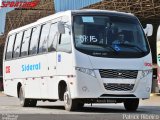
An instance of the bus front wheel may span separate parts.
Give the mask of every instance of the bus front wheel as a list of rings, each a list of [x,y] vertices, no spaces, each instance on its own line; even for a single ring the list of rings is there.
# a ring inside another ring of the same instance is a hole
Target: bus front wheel
[[[78,109],[78,105],[79,105],[78,101],[71,98],[71,97],[70,93],[67,89],[64,94],[64,104],[65,110],[70,111],[77,110]]]
[[[19,90],[19,95],[20,105],[23,107],[35,107],[37,103],[37,100],[31,99],[26,99],[24,95],[24,92],[22,86],[21,86]]]
[[[124,106],[127,111],[136,111],[139,105],[139,99],[128,99],[124,101]]]

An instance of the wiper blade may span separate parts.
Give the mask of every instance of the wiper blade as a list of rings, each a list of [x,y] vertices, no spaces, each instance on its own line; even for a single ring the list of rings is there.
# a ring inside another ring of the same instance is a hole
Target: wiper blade
[[[142,49],[138,46],[132,44],[120,43],[122,44],[118,44],[124,46],[132,47],[136,48],[144,54],[146,52],[142,51],[144,50]]]
[[[118,53],[118,51],[113,48],[113,47],[108,45],[107,47],[108,47],[114,51],[116,53]]]
[[[114,52],[117,54],[119,52],[116,50],[111,46],[107,45],[102,45],[98,44],[95,46],[99,46],[104,48],[108,47],[109,48]]]

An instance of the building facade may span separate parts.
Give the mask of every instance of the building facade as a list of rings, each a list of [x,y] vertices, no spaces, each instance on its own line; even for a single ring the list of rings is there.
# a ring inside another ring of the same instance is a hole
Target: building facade
[[[68,10],[72,10],[79,9],[83,8],[92,4],[96,4],[95,3],[103,1],[104,0],[61,0],[64,2],[60,2],[60,0],[54,0],[55,10],[56,12]]]

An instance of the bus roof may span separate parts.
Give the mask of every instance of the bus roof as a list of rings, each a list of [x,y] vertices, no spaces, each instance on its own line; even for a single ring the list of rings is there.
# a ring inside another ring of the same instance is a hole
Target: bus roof
[[[135,16],[131,13],[121,12],[118,11],[106,10],[92,9],[83,9],[81,10],[71,10],[72,13],[90,13],[88,12],[93,13],[110,13],[115,14],[124,15]]]
[[[80,10],[71,10],[59,12],[55,14],[51,15],[48,16],[37,20],[36,22],[26,25],[16,29],[12,30],[8,33],[9,35],[15,33],[16,33],[22,30],[29,28],[33,26],[35,26],[39,24],[41,24],[48,21],[53,19],[56,18],[63,16],[63,15],[81,13],[105,13],[103,14],[108,13],[110,13],[119,15],[134,16],[133,14],[129,13],[115,11],[105,10],[91,9],[84,9]]]

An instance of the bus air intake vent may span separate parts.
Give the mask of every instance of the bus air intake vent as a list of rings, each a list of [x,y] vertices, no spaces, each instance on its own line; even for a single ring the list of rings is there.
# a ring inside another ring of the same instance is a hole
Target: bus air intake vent
[[[107,83],[109,84],[104,83],[104,86],[106,90],[111,91],[132,91],[134,87],[134,84],[119,84],[115,83],[117,84],[113,83]]]
[[[136,79],[138,74],[138,70],[119,70],[105,69],[100,69],[99,71],[102,79],[103,78],[113,78],[128,79]]]

